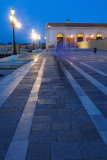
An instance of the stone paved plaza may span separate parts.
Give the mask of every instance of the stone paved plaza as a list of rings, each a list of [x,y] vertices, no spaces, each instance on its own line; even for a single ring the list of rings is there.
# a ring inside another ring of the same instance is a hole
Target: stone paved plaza
[[[19,56],[17,61],[13,61],[9,58],[0,61],[0,74],[5,75],[0,77],[0,160],[107,160],[107,53],[99,50],[97,54],[87,50],[85,51],[75,51],[64,53],[57,52],[56,54],[48,52],[40,53],[29,53]]]

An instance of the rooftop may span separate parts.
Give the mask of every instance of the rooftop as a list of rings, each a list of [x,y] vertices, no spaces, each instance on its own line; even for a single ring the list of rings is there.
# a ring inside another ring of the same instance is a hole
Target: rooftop
[[[107,23],[64,23],[60,22],[62,23],[56,22],[50,22],[46,23],[46,26],[53,27],[107,27]]]

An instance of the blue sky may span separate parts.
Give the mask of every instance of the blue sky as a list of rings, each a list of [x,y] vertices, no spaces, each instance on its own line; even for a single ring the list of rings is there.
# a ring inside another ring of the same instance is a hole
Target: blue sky
[[[11,24],[9,20],[10,9],[13,8],[17,11],[16,12],[15,14],[18,20],[22,23],[22,27],[20,30],[18,29],[15,30],[16,36],[16,41],[19,42],[32,42],[30,36],[32,28],[34,28],[36,32],[40,34],[42,39],[42,43],[44,41],[45,33],[45,22],[66,22],[67,17],[70,16],[70,21],[73,22],[102,22],[106,23],[107,21],[107,0],[0,0],[0,15],[1,19],[0,24],[0,43],[5,43],[12,42],[12,28]]]

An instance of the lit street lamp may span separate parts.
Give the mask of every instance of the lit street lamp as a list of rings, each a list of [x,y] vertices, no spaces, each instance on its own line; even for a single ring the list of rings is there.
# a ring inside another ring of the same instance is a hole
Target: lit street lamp
[[[32,50],[36,49],[34,47],[34,42],[37,38],[37,34],[36,34],[34,29],[32,29],[32,37],[33,41]]]
[[[21,28],[21,24],[19,23],[14,15],[15,13],[15,11],[12,7],[11,12],[11,16],[10,14],[9,18],[12,24],[13,28],[13,55],[17,55],[16,47],[15,42],[15,26],[17,28]]]

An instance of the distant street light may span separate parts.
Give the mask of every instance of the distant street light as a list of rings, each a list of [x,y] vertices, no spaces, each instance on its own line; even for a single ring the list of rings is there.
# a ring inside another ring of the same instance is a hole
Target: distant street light
[[[34,50],[35,49],[34,46],[34,42],[37,38],[37,34],[36,34],[34,29],[32,29],[32,34],[33,44],[32,49]]]
[[[39,50],[40,48],[40,42],[41,38],[39,34],[38,36],[39,42]]]
[[[11,12],[11,16],[10,14],[9,18],[12,24],[13,28],[13,55],[17,55],[16,47],[15,42],[15,29],[14,31],[15,27],[17,28],[21,28],[21,24],[19,23],[14,15],[15,13],[15,11],[12,7]]]

